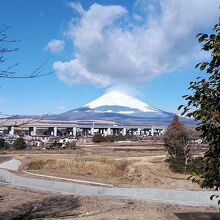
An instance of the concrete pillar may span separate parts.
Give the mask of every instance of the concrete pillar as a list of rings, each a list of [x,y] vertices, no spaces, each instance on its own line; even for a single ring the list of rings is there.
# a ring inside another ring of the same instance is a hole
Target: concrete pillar
[[[110,126],[107,130],[107,135],[111,135],[111,129]]]
[[[36,135],[37,131],[37,128],[35,127],[33,127],[33,131],[32,134],[35,135]]]
[[[87,134],[87,129],[85,127],[83,130],[83,134],[86,138]]]
[[[77,130],[76,127],[73,127],[73,136],[76,137]]]
[[[13,136],[14,134],[14,127],[13,125],[10,129],[9,134]]]
[[[101,134],[105,133],[103,131],[103,129],[99,129],[99,133]]]
[[[57,136],[57,127],[54,127],[54,129],[53,136]]]
[[[91,127],[91,134],[93,137],[94,133],[94,127]]]
[[[154,136],[154,126],[152,126],[151,131],[151,135]]]
[[[107,136],[108,134],[108,132],[105,128],[104,130],[104,136]]]
[[[137,135],[140,136],[141,136],[141,128],[138,128],[137,131]]]
[[[126,136],[126,128],[123,128],[122,135],[125,136]]]

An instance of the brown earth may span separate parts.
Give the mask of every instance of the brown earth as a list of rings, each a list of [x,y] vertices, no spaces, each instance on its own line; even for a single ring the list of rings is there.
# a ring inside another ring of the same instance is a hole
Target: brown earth
[[[35,173],[53,176],[76,179],[111,184],[119,186],[141,186],[148,187],[184,189],[199,190],[199,186],[188,180],[186,175],[173,173],[169,168],[168,164],[164,161],[167,155],[155,153],[153,155],[152,152],[148,153],[127,152],[127,154],[118,154],[118,151],[110,154],[91,154],[87,153],[83,154],[70,154],[66,155],[62,154],[58,155],[59,154],[32,154],[20,156],[23,161],[23,169]]]
[[[204,220],[219,219],[220,216],[217,207],[192,207],[177,205],[172,205],[156,203],[151,203],[112,197],[105,197],[85,196],[63,195],[56,193],[39,192],[20,188],[16,188],[9,185],[4,185],[0,184],[0,219],[4,220],[21,219],[70,219],[93,220],[106,220],[110,219],[119,220],[176,220],[194,219],[199,220],[206,219]]]

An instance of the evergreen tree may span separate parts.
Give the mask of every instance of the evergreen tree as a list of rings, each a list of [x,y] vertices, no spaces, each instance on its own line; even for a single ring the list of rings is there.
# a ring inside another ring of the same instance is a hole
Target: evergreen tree
[[[209,150],[205,154],[203,160],[205,164],[205,171],[203,175],[201,175],[199,180],[193,179],[200,184],[202,188],[208,188],[218,190],[220,189],[220,71],[220,17],[219,22],[214,26],[213,33],[209,35],[207,34],[197,34],[198,41],[202,43],[202,50],[209,52],[211,55],[211,60],[197,64],[195,68],[199,68],[201,72],[206,71],[205,76],[197,78],[197,81],[190,83],[189,89],[192,90],[192,94],[183,96],[187,102],[186,106],[181,105],[178,109],[184,109],[182,114],[190,117],[192,116],[198,123],[197,130],[202,132],[202,138],[208,142],[209,146]]]

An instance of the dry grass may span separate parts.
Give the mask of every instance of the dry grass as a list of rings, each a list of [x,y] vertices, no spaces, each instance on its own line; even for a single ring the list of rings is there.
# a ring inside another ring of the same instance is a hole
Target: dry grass
[[[20,157],[24,162],[23,168],[27,170],[32,170],[31,172],[45,175],[76,179],[103,183],[129,187],[130,186],[137,186],[167,188],[172,188],[189,189],[196,190],[200,188],[197,185],[188,180],[187,181],[187,176],[171,172],[166,162],[162,161],[166,158],[166,155],[152,152],[143,152],[145,153],[137,152],[111,152],[103,154],[99,152],[95,153],[87,152],[88,153],[72,154],[27,154]]]
[[[59,172],[65,171],[65,173],[69,173],[69,174],[73,173],[85,175],[89,175],[102,176],[102,177],[107,176],[117,177],[125,175],[126,171],[126,170],[131,163],[131,162],[126,161],[122,160],[122,161],[119,160],[115,161],[104,157],[96,159],[97,160],[90,158],[81,158],[77,157],[74,159],[62,159],[38,160],[34,160],[28,163],[27,162],[26,168],[27,170],[31,170],[54,171],[61,171]]]

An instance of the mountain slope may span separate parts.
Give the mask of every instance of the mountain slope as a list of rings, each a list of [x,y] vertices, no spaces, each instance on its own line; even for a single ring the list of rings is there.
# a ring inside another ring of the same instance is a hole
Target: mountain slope
[[[119,91],[112,91],[105,94],[91,102],[87,104],[83,107],[75,109],[59,114],[55,114],[44,117],[44,120],[58,121],[67,122],[74,121],[87,124],[93,123],[93,121],[103,121],[99,123],[110,123],[112,122],[123,125],[145,125],[149,124],[154,125],[166,125],[170,123],[174,115],[173,113],[163,111],[153,107],[133,97]],[[187,123],[193,123],[193,120],[188,119],[180,117],[180,121]],[[20,115],[19,118],[23,118]]]
[[[144,118],[168,118],[173,117],[173,113],[166,112],[153,107],[137,99],[122,92],[118,91],[112,91],[110,92],[105,94],[84,106],[84,107],[94,111],[94,112],[99,113],[113,113],[117,114],[128,115],[133,117]]]
[[[101,120],[107,122],[113,121],[118,124],[129,125],[143,125],[150,124],[154,125],[158,124],[163,125],[170,123],[172,119],[174,114],[160,110],[149,105],[133,97],[119,91],[112,91],[107,93],[87,104],[83,107],[76,109],[71,110],[60,114],[52,115],[48,116],[47,119],[52,120],[60,120],[67,121],[76,120],[85,123],[91,123],[91,121],[96,120],[96,121]]]
[[[95,100],[91,102],[84,106],[91,109],[95,109],[106,106],[115,106],[126,107],[130,109],[137,109],[143,112],[158,112],[158,110],[139,100],[133,97],[119,91],[112,91],[110,92],[105,94]]]

